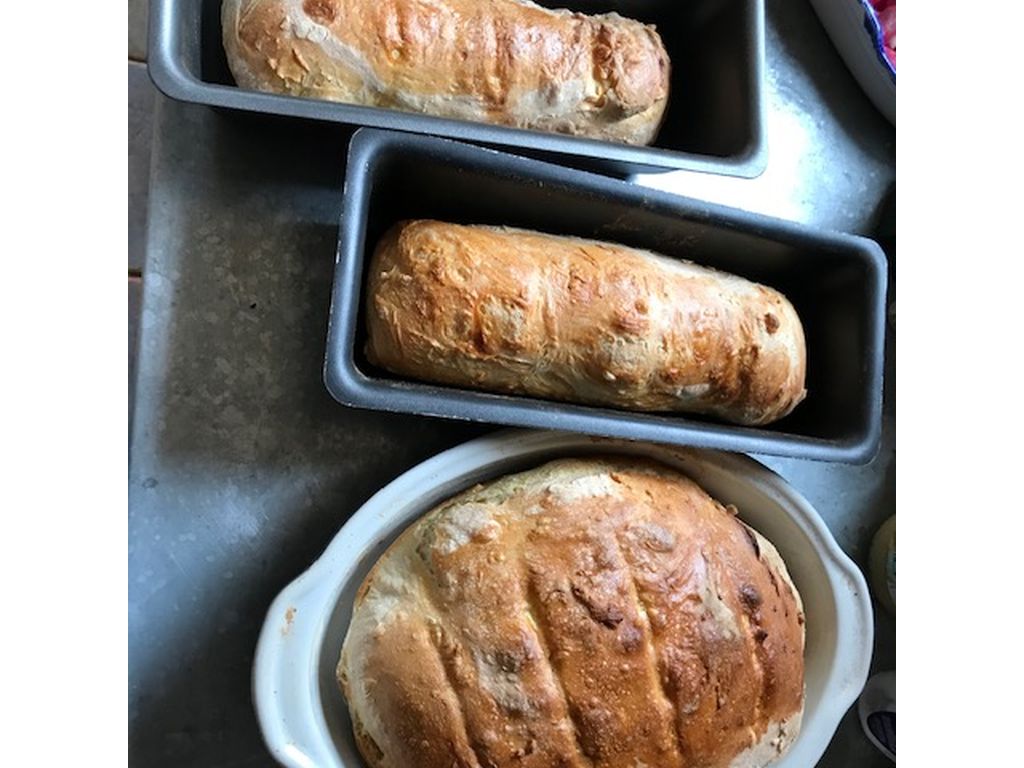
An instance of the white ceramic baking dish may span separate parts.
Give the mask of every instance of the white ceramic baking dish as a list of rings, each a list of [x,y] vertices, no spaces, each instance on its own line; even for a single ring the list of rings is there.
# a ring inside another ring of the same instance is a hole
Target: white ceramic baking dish
[[[274,600],[260,636],[254,664],[253,691],[257,714],[268,747],[280,763],[297,768],[362,768],[364,764],[353,741],[346,705],[335,681],[335,668],[358,586],[383,551],[408,525],[438,503],[479,482],[538,465],[553,458],[600,452],[647,456],[683,471],[723,503],[736,505],[740,517],[776,544],[803,599],[806,617],[806,702],[801,735],[777,768],[805,768],[817,763],[845,712],[854,701],[868,676],[874,621],[863,575],[840,549],[813,507],[777,475],[746,456],[552,432],[504,431],[450,449],[406,472],[373,496],[343,527],[321,557]]]

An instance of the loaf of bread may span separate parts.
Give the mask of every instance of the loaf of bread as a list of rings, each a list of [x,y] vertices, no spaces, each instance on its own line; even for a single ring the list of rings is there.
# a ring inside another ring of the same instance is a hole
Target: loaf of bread
[[[612,13],[593,17],[564,10],[548,10],[526,0],[222,0],[222,32],[228,64],[239,87],[328,100],[638,144],[650,143],[658,131],[668,99],[669,59],[655,28]]]
[[[473,489],[436,508],[406,530],[376,563],[358,592],[337,668],[360,750],[371,768],[760,768],[786,751],[798,734],[803,711],[804,619],[801,600],[775,548],[689,479],[665,467],[637,459],[591,458],[562,460]]]
[[[367,357],[373,364],[408,377],[464,387],[647,411],[673,411],[705,414],[743,425],[763,425],[787,415],[805,396],[805,344],[801,323],[790,302],[779,292],[740,278],[648,252],[606,243],[505,228],[457,225],[432,221],[398,223],[379,241],[368,270]]]

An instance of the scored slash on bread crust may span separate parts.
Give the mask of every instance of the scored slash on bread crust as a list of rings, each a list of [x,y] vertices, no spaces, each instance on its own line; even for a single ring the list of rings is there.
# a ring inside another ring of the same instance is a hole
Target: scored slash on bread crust
[[[523,0],[293,0],[224,0],[222,7],[223,43],[232,75],[241,87],[355,104],[426,113],[432,115],[646,145],[655,138],[669,98],[669,58],[655,28],[613,13],[597,16],[543,8]]]
[[[804,620],[801,600],[773,546],[682,474],[647,460],[607,458],[559,460],[467,491],[427,514],[401,534],[375,565],[359,590],[337,669],[339,683],[347,699],[359,749],[372,768],[449,768],[453,765],[479,768],[580,766],[584,768],[661,767],[759,768],[783,753],[797,736],[803,707]]]

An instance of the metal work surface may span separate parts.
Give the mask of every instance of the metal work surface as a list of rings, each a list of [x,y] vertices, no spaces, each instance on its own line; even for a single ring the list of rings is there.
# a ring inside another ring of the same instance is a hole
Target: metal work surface
[[[131,764],[139,766],[271,766],[253,715],[250,691],[251,660],[260,626],[272,598],[316,558],[346,519],[373,493],[406,469],[439,451],[491,430],[490,426],[348,409],[334,402],[323,385],[322,370],[348,132],[338,127],[261,120],[160,100],[155,121],[147,252],[129,483],[129,714]],[[873,236],[894,255],[895,133],[848,74],[812,11],[803,0],[769,0],[767,16],[768,170],[755,181],[683,172],[636,177],[638,183],[829,228]],[[818,509],[843,549],[863,568],[872,532],[895,510],[895,419],[893,411],[894,327],[889,323],[882,449],[872,463],[854,466],[757,457],[789,480]],[[849,713],[820,766],[885,766]],[[894,622],[877,607],[874,670],[895,668]]]

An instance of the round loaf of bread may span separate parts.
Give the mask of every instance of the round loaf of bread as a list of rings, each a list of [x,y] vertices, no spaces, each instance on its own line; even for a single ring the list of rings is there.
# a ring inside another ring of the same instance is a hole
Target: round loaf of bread
[[[804,620],[801,601],[775,548],[684,475],[649,461],[601,457],[558,461],[469,490],[431,511],[403,533],[376,563],[358,592],[336,673],[348,703],[358,746],[371,768],[494,768],[759,767],[786,751],[797,735],[803,710]]]

